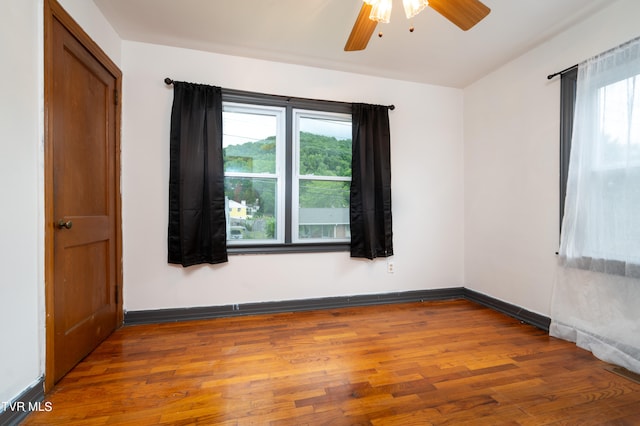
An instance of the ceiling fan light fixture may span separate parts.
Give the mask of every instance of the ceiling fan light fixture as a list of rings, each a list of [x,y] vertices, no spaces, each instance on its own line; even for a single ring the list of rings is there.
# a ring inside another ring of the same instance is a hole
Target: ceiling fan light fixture
[[[391,14],[392,6],[392,0],[363,0],[368,4],[372,6],[371,12],[369,18],[374,21],[384,23],[389,23]]]
[[[492,10],[479,0],[403,0],[406,15],[409,20],[422,11],[427,5],[462,30],[467,31],[485,18]],[[379,22],[389,22],[390,18],[392,0],[364,0],[344,48],[345,51],[356,51],[365,49]],[[410,25],[409,31],[413,32],[414,26]]]
[[[425,8],[427,7],[429,3],[428,0],[403,0],[403,4],[405,12],[407,19],[411,19],[419,13]]]

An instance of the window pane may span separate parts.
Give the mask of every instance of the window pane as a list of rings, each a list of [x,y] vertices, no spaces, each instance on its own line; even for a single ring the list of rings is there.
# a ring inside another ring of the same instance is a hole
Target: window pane
[[[231,241],[258,240],[277,240],[276,190],[277,180],[268,178],[247,178],[225,177],[225,194],[227,206],[227,239]]]
[[[351,144],[352,130],[350,121],[342,121],[324,118],[300,116],[298,121],[299,135],[299,159],[300,175],[332,176],[351,177]]]
[[[640,106],[640,75],[602,87],[599,91],[599,121],[600,129],[598,151],[598,165],[602,168],[620,168],[629,165],[640,166]]]
[[[223,111],[223,153],[225,172],[270,173],[274,173],[276,169],[276,146],[277,116],[269,114]]]
[[[595,258],[622,260],[637,262],[640,258],[640,216],[637,212],[640,201],[640,192],[638,184],[640,180],[640,86],[640,76],[636,76],[601,87],[598,91],[598,132],[595,138],[594,166],[590,178],[589,185],[590,195],[593,200],[589,212],[589,219],[585,221],[586,246],[585,253]]]
[[[640,183],[640,170],[636,167],[626,169],[604,171],[595,175],[592,181],[593,188],[601,198],[597,214],[592,214],[590,226],[589,245],[588,252],[592,257],[606,259],[626,260],[640,263],[640,216],[637,212],[640,201],[640,188],[636,183]]]
[[[349,192],[350,182],[344,181],[301,180],[299,190],[298,239],[350,239],[349,214]]]

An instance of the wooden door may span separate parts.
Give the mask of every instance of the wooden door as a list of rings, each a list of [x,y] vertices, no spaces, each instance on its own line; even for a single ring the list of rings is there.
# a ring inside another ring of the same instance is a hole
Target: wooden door
[[[47,360],[46,383],[50,386],[60,379],[121,324],[121,303],[118,296],[121,280],[120,256],[119,147],[119,112],[117,96],[120,82],[120,71],[109,61],[94,54],[96,47],[54,1],[49,1],[50,20],[46,30],[45,85],[46,131],[47,185],[47,229],[49,236],[47,270]]]

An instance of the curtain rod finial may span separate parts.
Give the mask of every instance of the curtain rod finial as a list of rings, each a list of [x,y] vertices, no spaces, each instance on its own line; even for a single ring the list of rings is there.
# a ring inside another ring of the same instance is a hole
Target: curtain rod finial
[[[173,83],[173,80],[167,77],[167,78],[164,79],[165,84],[170,85],[174,84]]]

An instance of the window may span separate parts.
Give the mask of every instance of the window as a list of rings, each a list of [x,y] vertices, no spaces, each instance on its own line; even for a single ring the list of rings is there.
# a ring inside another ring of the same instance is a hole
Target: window
[[[292,188],[295,210],[293,215],[292,240],[296,242],[319,242],[329,240],[348,242],[350,237],[349,220],[349,204],[351,173],[351,124],[350,117],[338,114],[331,114],[300,110],[294,110],[294,146],[295,170]]]
[[[223,155],[225,171],[225,197],[227,217],[227,239],[229,244],[242,244],[247,241],[265,244],[283,241],[283,226],[275,226],[282,221],[282,214],[284,210],[284,197],[279,197],[284,191],[284,155],[283,151],[284,141],[285,112],[283,108],[260,107],[229,103],[223,103]]]
[[[585,69],[579,73],[575,71],[563,75],[561,93],[561,205],[566,211],[561,213],[562,238],[560,254],[570,264],[586,269],[619,275],[636,276],[640,273],[640,216],[636,213],[640,205],[640,62],[637,58],[630,61],[621,55],[613,60],[608,54],[581,65]]]
[[[601,222],[596,229],[587,228],[587,232],[594,233],[590,239],[589,255],[595,258],[619,260],[631,260],[640,265],[640,223],[637,219],[637,209],[640,204],[640,74],[632,77],[606,83],[597,90],[596,130],[597,134],[593,144],[593,161],[591,165],[592,181],[591,185],[600,195],[597,220]],[[626,226],[632,222],[635,226]]]
[[[318,101],[284,99],[267,95],[249,97],[223,99],[223,154],[225,173],[225,197],[227,217],[227,244],[230,252],[313,251],[348,250],[350,238],[349,217],[352,135],[350,104]]]

